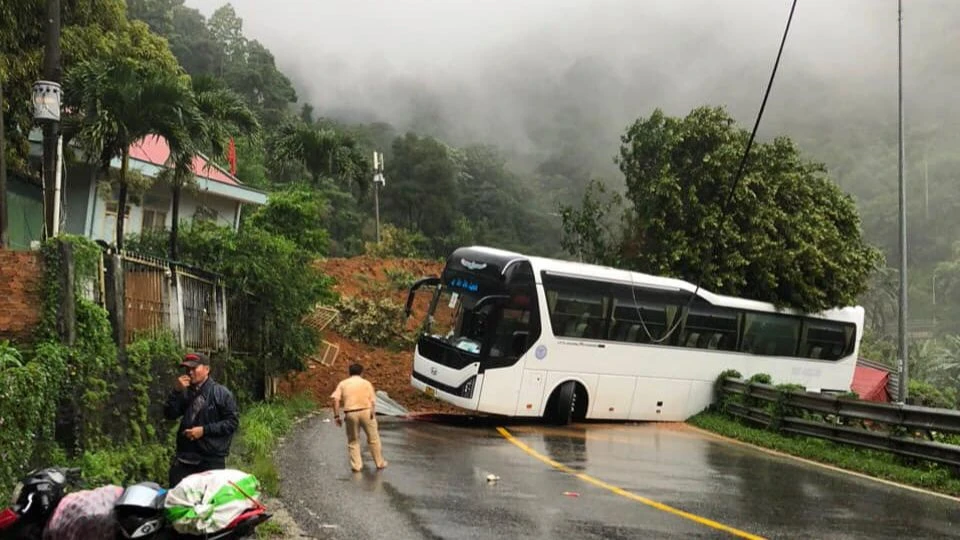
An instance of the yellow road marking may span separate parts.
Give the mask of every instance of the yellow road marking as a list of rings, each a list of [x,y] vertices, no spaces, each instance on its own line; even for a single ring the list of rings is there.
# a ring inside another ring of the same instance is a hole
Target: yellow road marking
[[[726,532],[738,537],[753,540],[764,540],[764,538],[685,511],[680,510],[659,502],[638,495],[573,469],[537,452],[527,445],[513,436],[509,431],[502,427],[497,427],[497,431],[507,440],[531,456],[557,469],[574,476],[585,482],[612,492],[616,494],[673,515],[687,519],[714,529]]]

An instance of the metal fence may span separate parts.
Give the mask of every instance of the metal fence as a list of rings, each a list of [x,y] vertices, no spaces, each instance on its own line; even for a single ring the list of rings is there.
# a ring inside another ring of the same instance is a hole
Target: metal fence
[[[960,434],[960,411],[955,410],[863,401],[847,397],[795,391],[782,391],[772,386],[733,378],[727,378],[722,381],[719,389],[723,397],[740,396],[742,403],[723,398],[723,407],[726,412],[753,424],[785,432],[825,439],[837,442],[960,467],[960,446],[936,441],[945,434]]]
[[[191,349],[205,351],[212,351],[219,348],[217,332],[218,315],[222,317],[217,305],[219,283],[214,279],[210,279],[175,267],[177,277],[178,287],[183,316],[182,341],[184,346]]]
[[[241,307],[234,317],[228,317],[228,294],[220,276],[161,259],[123,251],[120,258],[123,271],[124,323],[123,336],[128,344],[139,336],[162,330],[169,330],[175,335],[182,346],[190,349],[208,352],[229,348],[231,334],[236,338],[241,352],[255,353],[259,350],[255,338],[259,333],[246,312],[253,301],[248,295],[235,295],[245,300],[239,303]],[[94,295],[98,287],[92,287]]]
[[[124,253],[121,258],[123,267],[124,283],[124,305],[125,309],[124,324],[124,333],[127,344],[132,342],[137,336],[170,327],[170,268],[163,260],[136,254]]]

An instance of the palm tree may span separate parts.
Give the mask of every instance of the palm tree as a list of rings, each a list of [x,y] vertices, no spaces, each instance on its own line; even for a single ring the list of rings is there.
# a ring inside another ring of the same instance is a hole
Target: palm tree
[[[301,123],[283,125],[271,142],[271,157],[281,169],[288,163],[300,163],[306,168],[314,184],[319,185],[323,177],[339,179],[343,183],[356,187],[361,195],[365,194],[369,179],[370,165],[368,159],[355,138],[348,134],[325,128],[320,129]]]
[[[182,188],[193,180],[195,172],[192,168],[195,156],[205,157],[204,152],[219,158],[223,157],[229,140],[238,135],[255,133],[260,127],[254,114],[246,105],[242,97],[213,79],[201,76],[193,78],[189,104],[182,117],[182,125],[176,137],[183,137],[169,141],[171,150],[170,159],[173,165],[171,170],[172,214],[169,255],[172,260],[176,260],[178,252],[179,214]]]
[[[68,121],[76,126],[76,138],[91,162],[98,163],[102,172],[109,171],[113,159],[121,158],[115,245],[122,250],[128,190],[127,176],[130,145],[151,134],[179,138],[188,87],[184,78],[181,74],[147,64],[139,64],[132,59],[118,55],[80,62],[67,73],[65,102],[68,110],[73,111]]]

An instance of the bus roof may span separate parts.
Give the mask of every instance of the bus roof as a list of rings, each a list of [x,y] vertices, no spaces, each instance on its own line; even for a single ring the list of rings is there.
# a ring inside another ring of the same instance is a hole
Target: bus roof
[[[692,293],[697,289],[696,285],[680,279],[663,277],[605,266],[540,257],[529,256],[514,252],[482,246],[470,246],[455,250],[447,264],[454,258],[487,262],[497,266],[501,272],[513,261],[522,260],[530,262],[539,282],[541,272],[545,271],[549,273],[632,285],[671,289]],[[771,303],[713,293],[701,287],[696,294],[712,305],[775,313],[782,313],[806,316],[817,316],[854,322],[862,325],[863,307],[857,306],[831,309],[818,313],[805,313],[798,310],[785,308],[779,309]]]

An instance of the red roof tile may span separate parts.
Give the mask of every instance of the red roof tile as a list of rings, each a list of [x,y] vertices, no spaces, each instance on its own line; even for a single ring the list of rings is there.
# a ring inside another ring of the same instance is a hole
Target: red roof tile
[[[170,154],[169,146],[163,138],[158,136],[149,136],[132,144],[130,148],[130,157],[159,166],[165,166]],[[230,185],[241,185],[238,180],[227,172],[200,156],[193,158],[192,169],[198,176],[214,181]]]

